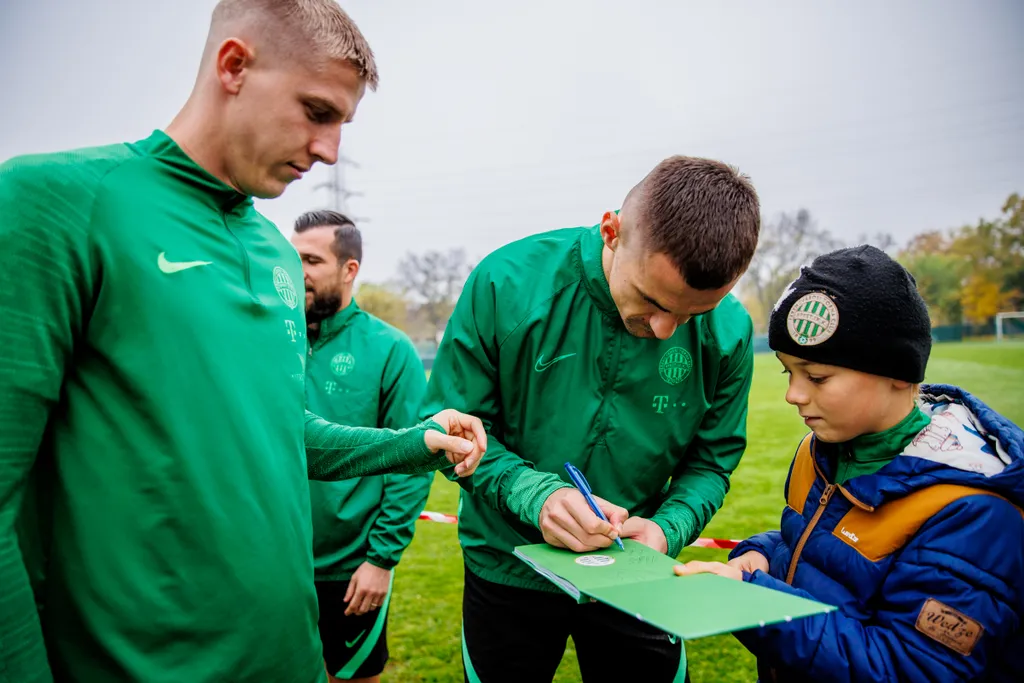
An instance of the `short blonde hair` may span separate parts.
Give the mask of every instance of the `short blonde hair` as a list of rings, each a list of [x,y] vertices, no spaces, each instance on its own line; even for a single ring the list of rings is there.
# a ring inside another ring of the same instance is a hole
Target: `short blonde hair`
[[[345,61],[353,65],[371,90],[376,90],[379,77],[372,50],[355,23],[334,0],[220,0],[213,11],[207,53],[216,48],[216,44],[228,36],[223,34],[245,27],[258,32],[262,38],[273,41],[273,49],[279,49],[291,56],[299,55]]]

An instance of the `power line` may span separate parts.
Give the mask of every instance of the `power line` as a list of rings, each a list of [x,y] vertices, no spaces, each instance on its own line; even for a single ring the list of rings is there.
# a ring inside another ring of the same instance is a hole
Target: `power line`
[[[370,219],[363,217],[358,218],[351,215],[348,206],[348,199],[352,197],[363,196],[362,192],[350,190],[346,187],[345,167],[350,166],[357,169],[361,166],[344,155],[339,155],[337,162],[331,166],[329,180],[319,183],[312,188],[314,192],[323,189],[328,190],[331,200],[330,208],[347,216],[357,223],[368,223]]]
[[[843,154],[848,157],[863,154],[864,145],[884,141],[888,135],[897,143],[888,145],[888,150],[930,148],[936,144],[965,144],[983,136],[998,135],[1012,141],[1020,139],[1022,108],[1017,111],[982,111],[982,116],[966,121],[938,121],[934,118],[894,120],[892,125],[882,129],[847,125],[768,131],[745,130],[737,135],[722,136],[712,140],[700,140],[691,135],[688,140],[666,140],[656,146],[646,147],[631,145],[626,148],[610,148],[595,141],[587,147],[600,150],[555,160],[504,161],[499,165],[488,163],[460,169],[428,170],[403,174],[374,172],[370,167],[360,176],[364,183],[385,188],[398,186],[404,193],[407,187],[433,194],[435,188],[424,181],[450,180],[453,184],[489,184],[488,175],[528,173],[533,178],[540,169],[548,175],[577,175],[581,173],[601,173],[605,164],[612,162],[620,164],[625,160],[651,160],[655,164],[670,150],[682,147],[699,151],[698,155],[706,155],[712,149],[742,150],[745,144],[758,144],[757,151],[764,152],[766,148],[787,150],[784,157],[791,159],[793,149],[813,145],[813,158],[823,158],[823,145],[844,150]],[[935,125],[929,130],[925,123]],[[1019,102],[1024,108],[1024,98]]]

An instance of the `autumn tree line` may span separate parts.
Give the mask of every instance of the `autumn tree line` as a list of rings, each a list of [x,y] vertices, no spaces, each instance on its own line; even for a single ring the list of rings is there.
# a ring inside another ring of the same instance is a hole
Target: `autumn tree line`
[[[788,284],[797,276],[800,266],[810,262],[816,255],[848,245],[869,243],[889,253],[907,267],[917,280],[918,288],[929,307],[933,325],[985,325],[999,312],[1024,310],[1024,196],[1015,193],[1006,198],[998,217],[951,229],[926,231],[913,237],[901,248],[889,234],[862,234],[851,240],[841,240],[824,228],[804,209],[764,219],[758,249],[736,292],[751,315],[758,333],[765,334],[768,314]],[[407,254],[399,264],[395,278],[388,283],[363,283],[355,295],[361,307],[403,330],[426,346],[438,341],[473,265],[463,249]]]

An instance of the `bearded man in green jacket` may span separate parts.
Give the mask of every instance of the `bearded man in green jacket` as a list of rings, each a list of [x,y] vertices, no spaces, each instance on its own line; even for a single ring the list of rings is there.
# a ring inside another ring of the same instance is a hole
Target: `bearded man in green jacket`
[[[296,220],[291,240],[303,263],[309,354],[306,370],[306,407],[321,417],[345,425],[399,429],[415,426],[426,387],[426,374],[412,341],[401,331],[360,308],[352,293],[363,258],[361,233],[348,217],[336,211],[308,211]],[[416,520],[426,502],[433,477],[430,473],[369,476],[333,482],[309,481],[313,524],[314,577],[319,605],[319,629],[325,661],[332,682],[343,680],[376,683],[388,659],[387,623],[394,569],[413,537]]]
[[[459,537],[464,552],[463,653],[467,681],[550,681],[572,634],[585,680],[684,681],[685,655],[681,644],[673,637],[599,604],[578,605],[512,555],[515,545],[543,542],[580,552],[605,547],[617,537],[632,538],[674,557],[699,534],[722,504],[732,473],[744,451],[748,393],[752,374],[752,321],[730,292],[753,258],[760,226],[758,198],[748,179],[720,161],[674,156],[662,162],[628,193],[620,212],[607,211],[596,226],[565,229],[532,236],[492,252],[471,274],[438,350],[423,415],[445,404],[481,416],[489,434],[489,456],[471,480],[461,482]],[[601,521],[567,480],[564,463],[576,465],[587,478],[608,521]]]

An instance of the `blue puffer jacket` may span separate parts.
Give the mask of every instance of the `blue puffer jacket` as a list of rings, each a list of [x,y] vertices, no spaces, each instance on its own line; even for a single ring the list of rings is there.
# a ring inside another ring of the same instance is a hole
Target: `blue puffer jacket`
[[[924,410],[933,420],[898,457],[874,474],[855,477],[842,486],[831,485],[828,460],[814,454],[813,436],[804,439],[789,472],[781,531],[762,533],[738,545],[731,558],[755,549],[769,559],[769,574],[758,571],[743,577],[750,582],[838,606],[830,613],[737,633],[736,637],[757,657],[761,682],[975,681],[1020,683],[1024,678],[1024,468],[1024,432],[965,391],[946,385],[923,386]]]

